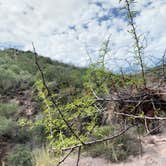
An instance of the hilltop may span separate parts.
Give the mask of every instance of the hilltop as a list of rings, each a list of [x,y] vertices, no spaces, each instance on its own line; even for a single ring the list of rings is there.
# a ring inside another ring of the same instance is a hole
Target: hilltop
[[[38,76],[37,68],[36,67],[34,61],[34,55],[31,51],[26,51],[26,52],[13,49],[7,49],[9,50],[0,51],[0,92],[2,93],[6,91],[7,91],[7,89],[17,88],[18,86],[24,88],[24,86],[32,85]],[[82,68],[74,67],[76,66],[66,64],[56,61],[51,60],[50,58],[39,56],[38,60],[41,66],[45,73],[47,81],[52,84],[54,83],[58,86],[62,86],[66,87],[69,85],[81,86],[82,76],[84,72],[85,74],[86,69]]]

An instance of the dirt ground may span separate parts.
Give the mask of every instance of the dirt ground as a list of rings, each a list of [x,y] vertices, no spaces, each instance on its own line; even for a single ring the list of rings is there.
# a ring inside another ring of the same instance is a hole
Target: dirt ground
[[[104,159],[100,158],[85,157],[81,157],[80,160],[79,166],[166,166],[166,128],[161,134],[157,135],[152,135],[142,138],[143,146],[143,153],[142,157],[140,156],[134,157],[130,156],[128,160],[126,162],[118,163],[117,164],[109,162]],[[76,160],[78,160],[74,157],[71,157],[67,159],[63,165],[66,166],[72,166],[76,165]]]

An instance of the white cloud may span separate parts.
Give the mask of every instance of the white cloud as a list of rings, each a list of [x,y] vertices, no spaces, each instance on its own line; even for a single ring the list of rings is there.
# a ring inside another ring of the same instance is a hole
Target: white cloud
[[[0,9],[1,13],[0,18],[0,43],[18,43],[24,45],[24,49],[27,50],[32,49],[31,42],[35,43],[37,51],[41,54],[67,63],[72,63],[83,66],[87,64],[87,57],[85,47],[87,47],[91,55],[95,57],[104,39],[110,34],[112,34],[110,43],[112,54],[107,57],[109,59],[114,59],[111,62],[112,67],[109,68],[115,68],[116,64],[112,64],[115,62],[115,58],[121,59],[122,58],[128,58],[131,50],[132,42],[130,35],[127,32],[128,26],[124,19],[115,13],[117,12],[109,14],[109,10],[112,8],[117,8],[123,5],[118,3],[118,0],[66,0],[0,0]],[[139,28],[139,32],[145,34],[148,32],[148,46],[145,52],[149,55],[160,56],[164,50],[166,41],[166,17],[165,13],[166,9],[166,4],[165,0],[139,0],[136,6],[140,13],[136,18],[136,22]],[[116,63],[126,65],[122,62]],[[111,19],[106,19],[108,15]]]

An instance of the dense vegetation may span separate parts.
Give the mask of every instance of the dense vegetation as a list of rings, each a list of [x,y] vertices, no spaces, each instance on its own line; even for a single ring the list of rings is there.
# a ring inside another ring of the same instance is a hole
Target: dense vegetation
[[[66,150],[71,150],[69,154],[77,149],[78,151],[78,164],[81,151],[94,157],[101,156],[114,162],[125,160],[130,155],[142,154],[142,146],[140,136],[145,130],[149,133],[159,126],[159,121],[165,114],[165,101],[157,90],[147,87],[152,85],[152,80],[159,82],[158,87],[165,83],[165,72],[163,63],[162,78],[160,76],[160,69],[146,70],[144,62],[144,47],[141,41],[141,35],[137,34],[137,29],[135,25],[134,18],[136,13],[130,7],[136,2],[133,0],[129,1],[125,0],[124,10],[126,10],[129,24],[129,32],[134,40],[134,57],[140,71],[140,73],[123,74],[115,74],[105,68],[105,57],[109,51],[109,43],[110,37],[104,41],[97,60],[91,63],[88,68],[81,68],[51,60],[50,58],[43,57],[29,51],[26,52],[13,49],[0,51],[0,149],[0,165],[19,166],[38,166],[42,164],[51,166],[56,164],[59,165],[65,160],[60,161],[60,157],[64,156]],[[126,131],[133,127],[131,133]],[[157,71],[157,77],[154,71]],[[159,119],[155,118],[160,115]]]
[[[42,151],[44,156],[51,155],[42,148],[45,146],[53,148],[56,156],[61,155],[61,149],[72,145],[78,144],[79,140],[75,138],[62,118],[59,114],[58,111],[62,112],[65,118],[72,128],[82,141],[87,141],[101,138],[110,135],[116,131],[116,129],[112,129],[112,127],[108,126],[104,117],[104,113],[101,108],[107,105],[102,102],[94,102],[94,98],[93,89],[95,89],[95,93],[101,97],[109,94],[108,89],[112,90],[115,86],[120,88],[122,85],[124,86],[132,84],[130,79],[128,82],[128,76],[126,76],[126,85],[124,85],[121,77],[105,70],[99,62],[93,65],[88,69],[80,68],[50,60],[49,58],[39,57],[38,61],[41,66],[45,76],[47,84],[53,95],[53,97],[57,104],[56,108],[47,96],[47,92],[41,80],[40,74],[34,63],[34,54],[31,52],[25,52],[12,49],[0,51],[1,60],[0,69],[0,86],[1,95],[0,100],[0,139],[3,149],[2,156],[5,164],[9,163],[9,165],[18,166],[25,165],[29,166],[39,162],[40,163]],[[101,149],[103,146],[103,151],[107,151],[111,153],[106,154],[106,158],[116,161],[125,159],[132,152],[124,150],[129,148],[130,144],[126,144],[128,135],[125,137],[121,138],[113,143],[106,142],[110,146],[97,145],[91,149],[83,149],[93,156],[103,155]],[[117,145],[123,143],[123,141],[125,146],[121,146],[120,149],[116,149]],[[55,155],[52,159],[48,156],[52,160],[57,163]],[[132,79],[133,83],[136,79]],[[137,150],[133,154],[139,151]],[[35,151],[41,151],[38,153]]]
[[[8,49],[10,50],[1,51],[0,54],[1,61],[0,62],[0,71],[1,75],[0,79],[0,89],[1,93],[3,93],[8,90],[14,88],[20,87],[24,88],[24,86],[28,85],[32,85],[36,79],[37,77],[38,79],[37,69],[34,63],[34,57],[33,53],[29,52],[25,52],[12,49]],[[80,88],[82,83],[82,76],[85,71],[85,69],[77,68],[71,65],[67,65],[56,61],[52,61],[48,58],[39,57],[39,62],[42,66],[46,75],[46,78],[50,85],[56,85],[58,88],[61,87],[65,88],[71,86],[69,85]]]
[[[43,118],[44,114],[42,112],[42,103],[41,99],[37,96],[37,80],[39,80],[39,74],[36,67],[34,63],[34,54],[31,52],[26,52],[20,51],[13,49],[7,49],[9,50],[0,51],[0,112],[0,139],[1,143],[6,142],[12,147],[9,149],[15,149],[15,145],[24,144],[32,148],[40,146],[47,142],[47,138],[49,135],[47,130],[47,118]],[[86,69],[76,67],[71,65],[67,65],[56,61],[53,61],[48,58],[39,57],[39,62],[41,65],[45,75],[50,88],[53,92],[58,94],[62,98],[61,101],[65,103],[73,100],[73,98],[81,93],[83,85],[83,76],[86,71]],[[11,162],[15,159],[9,155],[9,161]],[[19,149],[24,148],[24,146],[18,146]],[[31,111],[30,116],[28,113],[29,109]],[[58,129],[58,125],[62,125],[57,123],[57,131]],[[12,165],[18,165],[13,163]],[[44,120],[46,123],[43,123]]]

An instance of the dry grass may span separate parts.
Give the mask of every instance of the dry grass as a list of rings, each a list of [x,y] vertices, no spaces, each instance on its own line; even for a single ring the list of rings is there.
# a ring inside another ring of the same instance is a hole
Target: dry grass
[[[50,153],[48,148],[46,148],[42,147],[42,148],[34,150],[33,153],[33,161],[35,166],[55,166],[58,161],[58,160],[54,155]]]

